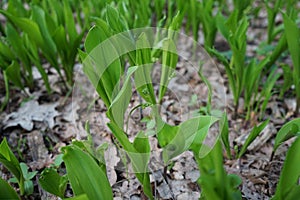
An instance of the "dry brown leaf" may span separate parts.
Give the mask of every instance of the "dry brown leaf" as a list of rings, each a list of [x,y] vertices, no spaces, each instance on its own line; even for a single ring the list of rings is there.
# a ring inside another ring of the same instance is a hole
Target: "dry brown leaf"
[[[29,131],[33,130],[34,125],[34,121],[46,123],[49,128],[53,128],[55,124],[54,119],[55,117],[59,115],[59,114],[55,109],[56,106],[57,108],[58,103],[47,104],[39,105],[38,101],[33,100],[28,102],[24,103],[24,105],[19,108],[17,112],[9,113],[11,114],[7,115],[5,120],[4,121],[5,126],[4,129],[20,125],[25,130]]]

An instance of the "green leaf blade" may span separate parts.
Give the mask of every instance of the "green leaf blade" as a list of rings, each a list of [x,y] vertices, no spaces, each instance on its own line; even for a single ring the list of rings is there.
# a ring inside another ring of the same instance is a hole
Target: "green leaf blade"
[[[109,183],[105,173],[97,164],[93,158],[89,155],[81,150],[76,146],[67,146],[63,149],[64,153],[63,159],[66,165],[67,173],[69,179],[73,190],[76,195],[86,194],[90,200],[91,199],[108,200],[113,199],[112,195],[112,191]]]

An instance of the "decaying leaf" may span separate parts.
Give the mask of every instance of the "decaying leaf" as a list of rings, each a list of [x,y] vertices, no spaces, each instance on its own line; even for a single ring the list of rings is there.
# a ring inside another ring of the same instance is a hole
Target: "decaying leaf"
[[[37,101],[34,100],[24,103],[24,105],[19,108],[17,112],[10,113],[6,118],[4,121],[4,125],[5,125],[4,129],[20,125],[25,130],[29,131],[33,130],[34,125],[34,121],[46,123],[49,128],[53,128],[55,124],[54,119],[55,117],[59,115],[59,114],[55,109],[55,107],[59,104],[57,103],[48,104],[40,105]]]

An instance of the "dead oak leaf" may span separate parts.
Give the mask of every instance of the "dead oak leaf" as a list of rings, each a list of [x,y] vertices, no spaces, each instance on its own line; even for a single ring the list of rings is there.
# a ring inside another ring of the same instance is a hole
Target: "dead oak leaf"
[[[59,114],[55,109],[55,107],[59,104],[57,103],[39,105],[38,101],[33,100],[28,102],[27,102],[15,112],[9,114],[4,121],[5,126],[4,129],[20,125],[25,130],[29,131],[33,130],[34,125],[34,121],[41,122],[43,122],[47,124],[49,128],[53,128],[55,124],[54,119],[54,117],[58,116]]]

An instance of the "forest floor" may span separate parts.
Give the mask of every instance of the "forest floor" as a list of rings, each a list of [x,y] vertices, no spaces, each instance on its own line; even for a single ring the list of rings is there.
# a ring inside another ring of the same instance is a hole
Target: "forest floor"
[[[84,128],[85,122],[89,121],[95,147],[107,143],[108,147],[105,156],[109,180],[112,186],[115,199],[129,199],[133,200],[146,199],[139,183],[131,171],[131,167],[123,161],[122,154],[106,124],[108,120],[105,114],[107,110],[101,100],[97,96],[93,88],[83,73],[81,64],[76,64],[75,69],[76,73],[75,82],[72,93],[62,90],[62,85],[56,72],[49,70],[49,79],[55,91],[51,94],[47,94],[39,73],[35,73],[36,88],[26,94],[16,89],[11,90],[11,100],[7,107],[0,115],[0,141],[6,136],[12,149],[21,162],[25,162],[32,170],[41,171],[52,163],[56,155],[60,154],[60,148],[69,144],[74,139],[83,140],[87,138],[87,134]],[[203,73],[213,87],[212,108],[227,112],[229,121],[231,146],[240,147],[255,124],[259,123],[258,115],[252,114],[250,120],[245,121],[245,114],[242,109],[243,99],[241,98],[238,116],[234,117],[233,100],[223,66],[208,56],[202,48],[198,47],[196,55],[192,55],[193,43],[186,37],[182,37],[179,47],[179,62],[176,70],[177,76],[171,80],[168,91],[161,105],[161,113],[164,119],[170,124],[177,124],[189,118],[192,114],[207,106],[208,87],[199,77],[195,67],[200,59],[203,63]],[[274,194],[286,152],[292,141],[290,141],[281,146],[272,160],[270,160],[276,133],[286,122],[293,118],[293,112],[296,106],[294,97],[287,94],[282,101],[275,91],[261,120],[270,119],[270,122],[241,159],[228,159],[224,153],[224,165],[228,173],[236,174],[242,178],[243,182],[240,187],[244,199],[269,199]],[[173,161],[165,172],[161,159],[161,150],[158,146],[157,140],[154,136],[150,137],[152,152],[150,164],[151,180],[156,199],[199,199],[201,191],[196,182],[199,176],[198,168],[192,153],[188,151],[177,157]],[[258,21],[252,21],[248,36],[249,41],[247,57],[255,56],[258,48],[266,38],[266,15],[262,12]],[[139,130],[147,130],[146,122],[141,122],[142,118],[148,116],[147,109],[142,111],[137,108],[128,119],[128,137],[132,139]],[[34,179],[35,190],[33,195],[26,197],[28,199],[57,199],[41,190]],[[213,126],[210,130],[209,135],[205,140],[206,144],[213,145],[218,135],[218,127]],[[229,50],[221,36],[217,36],[216,49],[223,51]],[[12,175],[0,164],[0,176],[8,180]],[[129,105],[132,108],[141,103],[136,91]],[[5,93],[2,77],[0,77],[0,98],[4,97]],[[153,84],[160,82],[154,79],[159,72],[159,64],[153,70]],[[283,81],[281,76],[278,82],[278,88]],[[290,64],[290,60],[285,58],[284,62]],[[72,196],[69,189],[66,195]],[[193,60],[196,56],[197,60]]]

